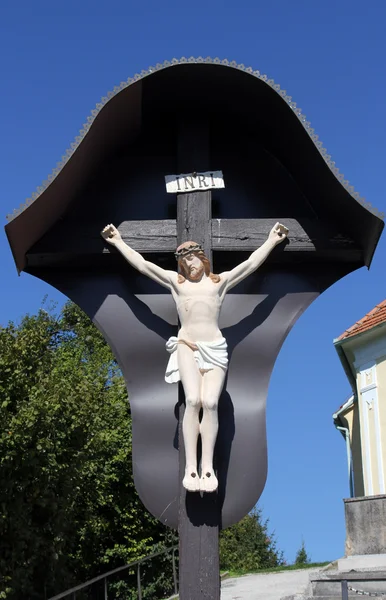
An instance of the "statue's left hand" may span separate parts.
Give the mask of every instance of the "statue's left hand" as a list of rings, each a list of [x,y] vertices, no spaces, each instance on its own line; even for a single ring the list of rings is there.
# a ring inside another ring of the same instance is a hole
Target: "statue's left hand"
[[[278,222],[277,222],[272,229],[269,234],[268,239],[276,244],[278,244],[282,242],[287,238],[289,229],[282,224]]]
[[[113,245],[122,240],[121,236],[119,232],[116,227],[112,224],[108,224],[101,232],[102,237],[109,243]]]

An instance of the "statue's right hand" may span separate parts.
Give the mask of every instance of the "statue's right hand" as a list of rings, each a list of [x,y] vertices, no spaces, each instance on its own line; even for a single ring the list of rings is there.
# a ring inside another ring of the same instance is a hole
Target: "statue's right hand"
[[[116,227],[112,224],[108,224],[101,232],[102,237],[109,243],[113,245],[122,240],[121,236],[119,232]]]

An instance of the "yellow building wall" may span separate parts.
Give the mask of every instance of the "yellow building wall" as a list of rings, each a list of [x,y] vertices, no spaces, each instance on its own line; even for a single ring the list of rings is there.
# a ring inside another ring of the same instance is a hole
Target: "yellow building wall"
[[[382,484],[385,477],[384,468],[386,464],[386,435],[386,408],[382,398],[386,398],[386,357],[382,357],[375,364],[375,368],[369,368],[357,373],[357,383],[359,411],[361,425],[362,469],[365,495],[375,495],[383,493]],[[363,388],[376,384],[374,390],[366,392]]]
[[[362,394],[363,383],[361,372],[357,372],[357,384],[360,419],[362,425],[361,430],[361,441],[363,461],[362,468],[364,483],[364,487],[365,495],[375,495],[379,493],[378,467],[377,456],[377,451],[374,416],[374,405],[368,404],[365,400]],[[366,378],[366,385],[373,383],[373,378]]]
[[[386,355],[379,358],[376,363],[377,380],[378,400],[379,417],[381,434],[381,440],[383,464],[384,476],[386,481],[386,475],[385,471],[386,465]]]
[[[350,435],[354,480],[354,492],[356,497],[372,495],[386,494],[386,322],[363,334],[344,341],[344,353],[353,374],[355,374],[357,391],[357,400],[343,414],[339,412],[339,421],[346,420]]]
[[[359,410],[358,403],[354,402],[341,417],[342,421],[344,422],[344,426],[348,428],[350,435],[350,442],[352,457],[352,462],[354,485],[354,494],[356,497],[365,495],[365,489],[363,476],[362,455],[362,450],[360,426]]]

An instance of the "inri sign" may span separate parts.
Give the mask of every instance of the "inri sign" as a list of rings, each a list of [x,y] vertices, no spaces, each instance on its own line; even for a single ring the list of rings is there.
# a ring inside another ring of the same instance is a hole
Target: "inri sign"
[[[222,171],[209,171],[201,173],[196,172],[178,175],[169,175],[165,176],[166,188],[167,193],[186,193],[192,191],[202,191],[217,188],[225,188]]]

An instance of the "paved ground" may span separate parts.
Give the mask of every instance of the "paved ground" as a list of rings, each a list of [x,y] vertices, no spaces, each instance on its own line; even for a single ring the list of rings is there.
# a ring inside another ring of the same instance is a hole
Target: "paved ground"
[[[318,571],[320,569],[303,569],[292,571],[285,571],[277,573],[247,575],[242,577],[231,579],[227,579],[222,582],[221,600],[279,600],[283,597],[297,593],[301,593],[306,589],[309,579],[310,574]]]

